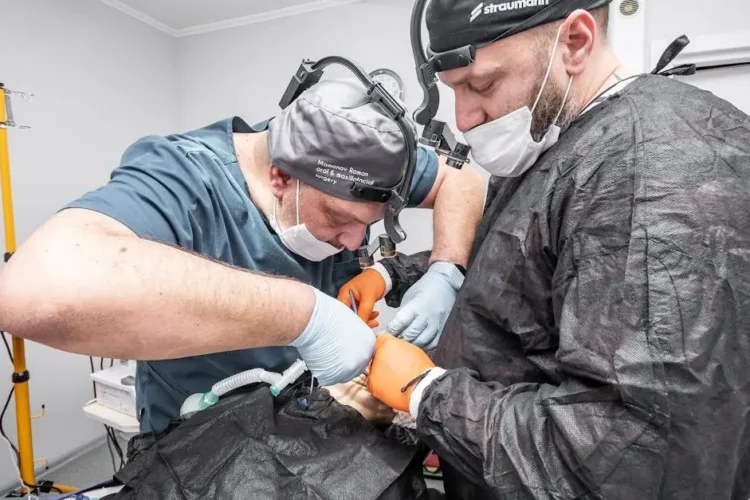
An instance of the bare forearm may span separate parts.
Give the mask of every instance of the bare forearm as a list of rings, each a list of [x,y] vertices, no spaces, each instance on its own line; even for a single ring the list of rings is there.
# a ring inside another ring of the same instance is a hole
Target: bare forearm
[[[485,188],[483,181],[476,171],[466,166],[462,170],[450,172],[443,181],[435,198],[433,220],[434,237],[433,248],[430,258],[430,264],[437,261],[445,261],[467,266],[471,249],[482,214]]]
[[[32,237],[10,261],[0,281],[0,295],[4,299],[0,308],[0,319],[12,333],[65,350],[108,357],[135,359],[155,359],[179,357],[268,345],[286,345],[302,331],[312,311],[314,296],[305,285],[289,280],[268,277],[223,265],[175,248],[130,236],[116,236],[92,233],[90,229],[60,225],[46,229],[43,237]]]

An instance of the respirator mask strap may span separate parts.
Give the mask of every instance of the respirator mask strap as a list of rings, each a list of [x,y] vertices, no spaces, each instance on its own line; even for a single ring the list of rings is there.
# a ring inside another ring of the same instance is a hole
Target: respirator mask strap
[[[300,183],[299,179],[297,179],[296,188],[296,225],[300,225],[300,210],[299,206],[300,190]]]
[[[557,124],[560,117],[561,116],[567,102],[572,85],[573,79],[573,75],[570,75],[569,81],[566,90],[563,100],[556,116],[553,122],[553,126]]]
[[[550,76],[553,64],[563,25],[561,24],[557,32],[550,55],[548,66],[541,86],[531,110],[532,118],[536,107],[537,107]],[[573,76],[571,74],[569,80],[563,100],[557,114],[554,119],[551,126],[556,125],[564,109],[571,90],[573,80]]]
[[[554,41],[545,75],[535,101],[531,110],[532,116],[540,100],[549,78],[551,71],[559,40],[560,35],[562,30],[562,23],[557,32],[556,37]]]

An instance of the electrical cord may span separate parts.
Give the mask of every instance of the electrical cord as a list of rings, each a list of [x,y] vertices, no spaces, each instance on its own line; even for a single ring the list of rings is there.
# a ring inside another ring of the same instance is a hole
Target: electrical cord
[[[113,468],[116,472],[120,470],[124,467],[125,462],[124,457],[124,453],[118,441],[114,428],[108,426],[104,426],[107,430],[109,436],[109,440],[114,448],[115,452],[118,456],[120,463],[119,468],[114,465],[114,458],[113,461]]]
[[[17,461],[18,455],[14,456],[13,453],[14,447],[12,442],[8,438],[3,435],[3,439],[6,443],[11,457],[11,463],[16,464],[15,471],[16,469],[16,475],[18,480],[21,487],[20,491],[22,492],[24,488],[25,484],[21,476],[20,472],[20,468]],[[26,498],[32,498],[30,490]],[[36,499],[36,496],[32,497]]]
[[[109,434],[108,434],[106,442],[112,465],[113,469],[113,472],[117,470],[111,444],[110,443]],[[106,429],[106,424],[105,427]]]
[[[115,452],[120,460],[120,470],[123,465],[123,459],[122,450],[117,439],[114,428],[104,425],[107,432],[108,438],[108,443],[111,443],[115,450]],[[118,470],[117,466],[113,462],[113,468],[116,472]]]
[[[14,361],[11,349],[5,336],[5,332],[4,331],[0,331],[0,336],[1,334],[6,349],[11,362],[12,364]]]
[[[94,361],[92,356],[89,356],[91,372],[92,374],[95,373]],[[94,398],[97,398],[96,384],[92,381],[92,383]]]
[[[107,445],[111,460],[114,472],[116,472],[124,467],[124,453],[117,439],[115,432],[113,428],[105,424],[106,437]],[[89,356],[90,365],[91,369],[91,373],[95,373],[95,366],[93,356]],[[92,381],[94,398],[97,398],[96,384]],[[104,362],[105,358],[100,358],[100,369],[104,369]],[[119,459],[120,464],[118,469],[114,456],[115,452]],[[110,367],[114,366],[114,359],[110,357]]]
[[[62,494],[62,490],[54,486],[54,484],[48,481],[44,481],[36,484],[30,484],[23,480],[21,473],[21,469],[19,465],[21,462],[21,454],[16,446],[10,439],[3,428],[3,423],[10,401],[15,393],[16,388],[12,385],[9,392],[2,411],[0,411],[0,435],[7,445],[12,457],[15,453],[15,461],[11,460],[11,462],[16,464],[16,469],[21,486],[21,492],[25,486],[30,489],[25,498],[37,498],[36,493],[38,491],[45,493],[50,491],[54,491]],[[0,330],[0,335],[3,339],[3,343],[8,354],[11,364],[13,363],[13,353],[10,348],[8,341],[5,337],[6,332]]]
[[[8,396],[1,412],[0,413],[0,435],[5,439],[12,449],[16,456],[17,462],[19,458],[19,450],[8,437],[3,427],[3,421],[11,400],[13,396],[15,387],[11,386]],[[13,357],[9,345],[5,336],[5,332],[0,332],[0,337],[1,335],[7,350],[9,358],[13,364]]]
[[[3,421],[11,400],[13,396],[15,387],[11,386],[8,396],[1,412],[0,413],[0,435],[6,443],[11,457],[11,463],[17,464],[16,469],[17,477],[21,486],[21,490],[22,492],[25,484],[20,473],[20,454],[18,449],[5,433],[3,426]],[[6,348],[8,356],[12,364],[14,362],[12,352],[5,336],[4,330],[0,335]],[[27,498],[31,498],[30,491]]]
[[[9,449],[13,458],[12,463],[20,464],[20,453],[17,447],[7,435],[3,427],[3,421],[11,400],[14,394],[15,387],[11,386],[9,393],[0,415],[0,436],[6,443]],[[48,488],[50,492],[53,490],[61,494],[62,491],[50,484],[40,483],[36,485],[30,484],[25,482],[20,474],[20,469],[17,464],[16,468],[22,491],[24,486],[30,489],[27,498],[36,498],[36,495],[32,496],[32,493],[36,493],[40,489]],[[13,363],[14,359],[9,345],[5,336],[6,332],[0,331],[2,338],[6,348],[9,359]]]
[[[3,420],[11,400],[14,393],[14,387],[12,387],[9,393],[4,406],[3,407],[2,412],[0,412],[0,434],[10,445],[15,453],[17,459],[19,456],[19,451],[13,443],[8,437],[4,430],[3,425]]]

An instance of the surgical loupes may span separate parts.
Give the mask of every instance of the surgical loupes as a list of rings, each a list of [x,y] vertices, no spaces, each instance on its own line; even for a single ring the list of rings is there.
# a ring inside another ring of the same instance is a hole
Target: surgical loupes
[[[386,234],[382,234],[370,244],[361,246],[357,251],[358,262],[360,269],[364,270],[374,265],[375,263],[374,255],[379,250],[382,258],[391,258],[396,256],[396,245],[391,237]]]

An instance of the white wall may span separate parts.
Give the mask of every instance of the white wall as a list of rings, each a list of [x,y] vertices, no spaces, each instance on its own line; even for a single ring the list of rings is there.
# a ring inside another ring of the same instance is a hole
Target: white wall
[[[660,40],[672,40],[684,34],[689,37],[694,36],[749,30],[748,22],[750,18],[750,2],[746,0],[716,0],[712,1],[698,0],[646,0],[645,4],[647,11],[646,26],[647,38],[649,42]]]
[[[368,71],[383,67],[395,70],[405,82],[405,100],[410,113],[422,102],[422,93],[417,80],[410,46],[409,29],[412,1],[377,0],[373,2],[351,4],[343,7],[182,39],[178,49],[181,111],[181,126],[186,129],[200,126],[234,114],[244,117],[250,123],[261,121],[279,112],[278,101],[303,58],[316,59],[331,55],[348,57]],[[426,210],[408,210],[401,217],[401,223],[407,233],[407,240],[398,246],[400,251],[411,253],[431,248],[432,242],[431,212]],[[455,132],[452,92],[443,89],[439,118],[448,122]],[[384,326],[393,313],[382,304],[380,324]],[[344,69],[333,74],[333,68],[329,74],[348,78],[352,74]],[[374,236],[384,231],[381,224],[377,224]]]
[[[740,32],[750,33],[750,0],[722,0],[709,3],[702,0],[649,0],[647,4],[646,29],[647,50],[651,51],[651,44],[660,41],[670,42],[683,34],[694,40],[699,37]],[[750,86],[750,66],[703,70],[694,75],[682,78],[683,81],[712,92],[716,95],[731,102],[746,113],[750,113],[750,94],[747,90]],[[652,60],[651,67],[656,62]]]
[[[2,40],[0,47],[0,80],[9,88],[32,92],[37,95],[30,104],[15,99],[16,120],[34,127],[26,131],[10,130],[11,166],[17,237],[19,244],[42,222],[70,200],[105,182],[127,145],[143,134],[171,132],[177,125],[176,75],[174,69],[176,40],[93,0],[1,0]],[[81,407],[92,395],[88,379],[89,363],[86,357],[59,352],[40,345],[26,343],[33,413],[37,413],[42,403],[46,405],[47,417],[33,422],[35,457],[48,457],[53,467],[65,455],[103,436],[103,428],[84,416]],[[17,483],[4,442],[0,442],[0,491]],[[11,367],[4,348],[0,346],[0,406],[4,403],[10,387]],[[5,419],[5,430],[15,438],[15,412],[12,406]]]
[[[409,42],[410,1],[373,0],[222,31],[180,39],[178,71],[180,82],[181,126],[189,128],[237,113],[250,121],[263,119],[279,112],[278,101],[303,58],[318,59],[332,54],[350,58],[368,71],[387,66],[399,73],[406,82],[406,105],[412,110],[420,103],[422,96],[418,85]],[[453,117],[452,101],[445,101],[442,110],[445,118]],[[336,76],[349,76],[345,69]]]

